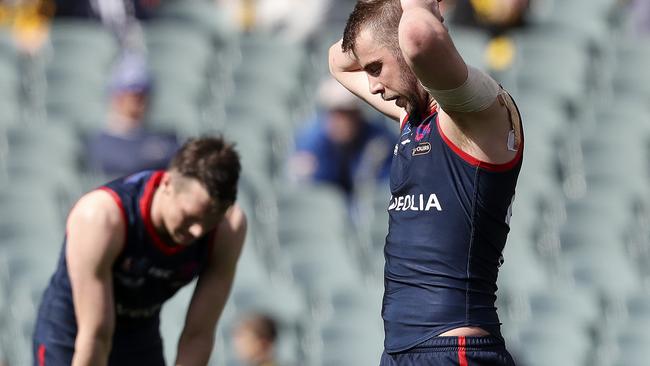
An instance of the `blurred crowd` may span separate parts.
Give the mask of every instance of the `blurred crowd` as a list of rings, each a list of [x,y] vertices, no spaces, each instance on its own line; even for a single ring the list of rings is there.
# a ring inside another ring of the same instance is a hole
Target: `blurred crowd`
[[[232,79],[213,77],[218,81],[206,86],[202,84],[210,75],[195,72],[193,61],[178,67],[177,61],[200,59],[202,43],[198,42],[197,56],[171,50],[169,65],[165,63],[167,49],[154,54],[151,48],[157,44],[145,40],[145,24],[152,24],[182,0],[1,0],[0,5],[0,24],[11,31],[11,40],[26,64],[49,52],[56,40],[50,37],[52,24],[60,19],[87,20],[103,24],[116,46],[104,76],[92,69],[93,88],[84,83],[71,105],[80,110],[82,131],[79,159],[84,171],[108,179],[144,169],[164,168],[182,140],[195,132],[215,132],[225,127],[241,146],[247,177],[244,181],[253,186],[257,195],[243,198],[264,226],[278,209],[270,203],[272,194],[253,177],[276,178],[280,187],[331,187],[343,195],[347,204],[364,197],[369,186],[385,188],[397,127],[358,103],[357,99],[327,76],[326,70],[310,78],[292,80],[273,69],[277,60],[293,71],[294,44],[307,44],[318,50],[318,41],[331,33],[340,38],[343,18],[354,2],[339,0],[224,0],[201,1],[201,14],[192,14],[190,19],[222,17],[239,35],[256,34],[287,40],[289,47],[268,50],[266,37],[249,44],[262,52],[246,59],[247,40],[242,41],[240,54],[224,64],[249,67],[253,86],[246,86],[247,76],[231,69]],[[571,85],[549,98],[542,84],[547,75],[525,75],[517,84],[507,78],[520,70],[519,60],[541,59],[517,39],[542,19],[549,20],[549,4],[564,4],[565,0],[442,0],[443,14],[449,26],[486,38],[468,53],[468,58],[512,84],[540,86],[520,103],[540,102],[528,110],[541,115],[536,121],[568,110],[560,119],[574,118],[583,104],[572,104],[571,96],[583,97],[582,90],[574,92]],[[286,330],[271,314],[245,314],[232,327],[233,348],[241,365],[276,366],[277,342]],[[629,15],[629,35],[646,41],[650,30],[650,0],[621,0],[616,2],[618,9]],[[214,104],[229,101],[216,112],[189,113],[177,104],[193,97],[194,78],[204,93],[222,94]],[[531,161],[542,154],[553,155],[557,136],[550,136],[548,146],[532,145],[526,147]],[[47,108],[55,110],[59,102],[56,76],[47,75],[50,87]],[[360,225],[386,227],[384,215],[350,219]],[[549,122],[548,126],[530,125],[530,131],[562,129],[563,133],[578,125],[572,122],[559,127]],[[99,94],[101,106],[87,114],[82,98]],[[572,43],[557,68],[566,67],[568,76],[580,77],[572,74]],[[558,171],[549,169],[545,177],[532,176],[527,183],[536,189]],[[176,45],[175,34],[160,27],[149,32]],[[570,177],[559,184],[569,197],[579,185]],[[539,221],[566,220],[566,212],[558,214],[549,209]],[[553,238],[537,233],[549,253],[555,250]],[[376,207],[370,203],[370,211],[383,211],[387,193],[382,191]],[[382,230],[366,233],[359,229],[358,236],[366,235],[380,242],[385,234]],[[517,212],[514,220],[535,221],[535,213]],[[260,96],[267,83],[276,83],[270,88],[274,103]],[[571,165],[579,154],[563,145],[569,152],[562,163]],[[556,38],[549,44],[539,43],[540,53],[557,48]],[[317,68],[326,62],[322,57],[305,61],[310,67]],[[241,113],[242,120],[227,126],[234,112]],[[362,265],[373,269],[373,259],[362,258]],[[533,205],[531,211],[547,209],[546,202]],[[285,114],[287,106],[307,106]],[[264,142],[269,148],[264,150],[249,141]],[[182,39],[178,42],[191,49],[194,43]],[[308,213],[315,210],[310,200],[305,205]],[[378,247],[362,248],[358,251],[370,250],[382,254]],[[277,243],[269,252],[287,249]],[[267,238],[261,228],[254,236]],[[524,300],[515,297],[513,309]],[[327,225],[315,220],[309,226]],[[273,269],[283,266],[270,260]],[[635,76],[625,82],[643,81]],[[37,79],[26,73],[27,82]],[[597,100],[593,103],[600,109],[603,103]],[[346,214],[359,213],[349,207]],[[526,116],[524,112],[524,129],[528,129]],[[4,153],[0,143],[0,163]],[[590,48],[595,43],[588,35]],[[512,236],[521,239],[519,230]]]

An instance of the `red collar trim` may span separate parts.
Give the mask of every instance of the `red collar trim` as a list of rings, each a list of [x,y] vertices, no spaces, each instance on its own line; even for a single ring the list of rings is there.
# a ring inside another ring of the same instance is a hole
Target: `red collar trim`
[[[515,167],[521,159],[523,151],[523,138],[520,144],[519,148],[514,158],[508,162],[500,164],[495,164],[482,161],[465,152],[457,146],[445,135],[440,126],[438,119],[436,117],[436,122],[439,133],[445,143],[460,157],[468,163],[476,167],[485,169],[486,170],[494,172],[505,172]]]
[[[146,230],[154,245],[157,248],[166,255],[173,255],[185,249],[187,247],[181,246],[171,245],[167,243],[160,237],[153,224],[151,218],[151,207],[154,195],[155,192],[161,181],[165,171],[156,171],[151,176],[147,182],[142,196],[139,203],[140,211]]]

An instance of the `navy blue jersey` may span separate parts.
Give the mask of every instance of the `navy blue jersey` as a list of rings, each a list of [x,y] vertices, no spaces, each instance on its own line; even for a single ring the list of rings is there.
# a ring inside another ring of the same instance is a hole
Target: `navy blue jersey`
[[[214,240],[214,231],[207,234],[189,246],[174,246],[164,242],[158,235],[151,221],[150,212],[153,196],[163,176],[163,171],[146,171],[113,181],[99,188],[111,194],[122,211],[126,227],[124,248],[113,265],[113,281],[116,323],[113,341],[113,352],[142,347],[148,347],[148,343],[160,342],[159,330],[159,315],[162,304],[199,274],[205,266]],[[66,244],[65,239],[57,268],[44,294],[39,311],[35,335],[35,339],[41,342],[73,348],[77,330],[70,280],[67,268],[65,253]]]
[[[495,309],[497,275],[509,227],[509,218],[522,159],[523,145],[519,147],[516,157],[507,164],[490,164],[476,160],[454,145],[439,128],[436,110],[424,120],[408,119],[404,123],[399,141],[395,147],[390,179],[391,199],[389,206],[389,231],[385,246],[385,290],[382,312],[386,332],[385,345],[386,352],[400,352],[453,328],[465,326],[479,326],[500,338],[500,323]]]

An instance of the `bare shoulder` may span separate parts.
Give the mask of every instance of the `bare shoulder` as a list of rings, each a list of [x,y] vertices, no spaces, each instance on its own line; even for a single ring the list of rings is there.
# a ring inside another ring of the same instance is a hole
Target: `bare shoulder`
[[[124,226],[123,212],[117,200],[109,191],[99,189],[90,192],[81,197],[72,209],[68,219],[68,224],[75,223],[81,223],[87,225],[97,225],[116,228]]]
[[[99,269],[108,270],[125,245],[126,223],[119,203],[108,191],[96,190],[83,196],[72,209],[68,218],[66,227],[67,237],[67,256],[70,272],[77,274],[86,271]]]

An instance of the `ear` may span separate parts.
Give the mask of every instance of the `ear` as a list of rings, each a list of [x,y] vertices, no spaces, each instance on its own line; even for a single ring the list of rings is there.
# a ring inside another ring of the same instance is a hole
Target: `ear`
[[[165,171],[161,179],[160,183],[160,187],[166,192],[170,192],[170,189],[172,189],[172,175],[169,171]]]

